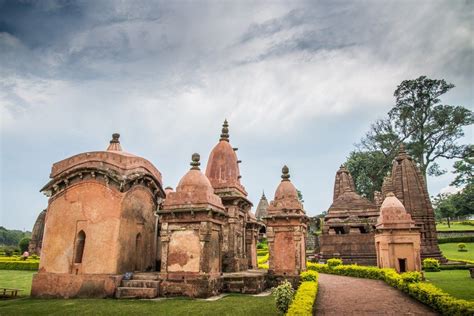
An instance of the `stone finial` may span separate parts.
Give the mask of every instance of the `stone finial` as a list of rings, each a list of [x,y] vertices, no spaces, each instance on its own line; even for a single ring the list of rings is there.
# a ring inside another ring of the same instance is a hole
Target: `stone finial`
[[[261,199],[266,199],[266,197],[264,191],[263,189]]]
[[[200,155],[198,153],[194,153],[192,156],[192,162],[189,164],[192,166],[191,170],[200,170],[199,165],[200,167]]]
[[[225,118],[224,124],[223,122],[222,132],[220,136],[220,141],[229,141],[229,131],[228,127],[229,127],[227,120]]]
[[[289,172],[289,169],[285,164],[282,169],[282,177],[281,175],[282,181],[289,181],[290,176]]]
[[[412,159],[411,158],[407,153],[404,143],[401,143],[399,149],[396,159],[398,161],[408,158],[408,159]]]
[[[120,138],[120,134],[118,133],[113,133],[112,135],[112,139],[110,140],[110,144],[107,149],[107,151],[122,151],[122,150],[119,139]]]

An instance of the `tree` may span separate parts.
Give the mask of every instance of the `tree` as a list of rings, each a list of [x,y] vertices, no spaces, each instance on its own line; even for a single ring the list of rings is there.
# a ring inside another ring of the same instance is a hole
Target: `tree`
[[[463,127],[474,122],[471,111],[461,106],[442,105],[440,97],[455,86],[443,80],[429,79],[425,75],[413,80],[405,80],[397,88],[394,93],[396,101],[395,105],[388,113],[388,118],[378,121],[372,125],[370,130],[361,141],[359,148],[366,151],[379,151],[384,154],[387,160],[392,160],[396,153],[401,143],[405,144],[408,152],[419,166],[421,172],[425,179],[427,174],[437,176],[447,172],[440,169],[436,161],[439,157],[449,159],[462,158],[467,147],[456,143],[464,135]]]
[[[364,152],[356,151],[352,151],[346,161],[345,166],[351,174],[358,194],[367,198],[373,199],[374,191],[379,190],[382,185],[384,176],[390,171],[391,165],[391,160],[388,160],[384,154],[379,151],[368,151]]]
[[[18,246],[20,249],[20,250],[22,253],[28,250],[29,243],[31,239],[27,237],[23,238],[22,238],[19,243]]]
[[[448,227],[450,227],[450,220],[456,217],[466,217],[470,216],[474,214],[474,184],[469,184],[460,191],[454,194],[438,194],[433,200],[433,204],[435,209],[435,213],[438,219],[447,219],[448,223]]]
[[[356,146],[357,150],[349,155],[346,165],[354,179],[357,192],[363,196],[373,198],[374,191],[380,189],[384,177],[397,153],[401,143],[405,144],[406,149],[418,165],[426,183],[426,175],[439,176],[447,171],[441,170],[437,162],[440,157],[448,159],[461,158],[461,161],[454,164],[459,179],[455,182],[463,185],[470,178],[472,182],[472,147],[456,143],[464,135],[463,128],[473,123],[474,119],[471,111],[461,106],[454,106],[441,104],[440,96],[452,89],[454,85],[442,80],[429,79],[425,75],[416,79],[403,81],[394,92],[395,100],[395,105],[388,113],[387,117],[372,124],[369,131]]]
[[[302,203],[304,203],[303,195],[302,195],[301,191],[297,189],[296,191],[297,191],[298,196],[298,200]]]
[[[451,185],[458,187],[465,185],[474,184],[474,146],[472,145],[467,146],[462,159],[455,162],[453,166],[454,170],[453,172],[456,176]]]

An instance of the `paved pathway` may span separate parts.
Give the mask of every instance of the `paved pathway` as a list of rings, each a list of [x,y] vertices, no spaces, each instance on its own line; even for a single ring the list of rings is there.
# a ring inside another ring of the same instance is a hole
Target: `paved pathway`
[[[400,291],[391,287],[382,281],[325,274],[320,274],[319,281],[319,289],[316,304],[315,315],[417,315],[437,315],[431,309]]]

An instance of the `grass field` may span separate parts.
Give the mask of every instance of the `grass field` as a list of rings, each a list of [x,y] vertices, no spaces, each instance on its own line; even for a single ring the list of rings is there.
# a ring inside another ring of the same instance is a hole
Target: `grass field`
[[[18,299],[0,301],[0,315],[49,315],[53,314],[64,315],[121,315],[142,314],[173,315],[240,315],[244,316],[263,315],[278,315],[275,305],[273,296],[257,297],[249,295],[232,294],[216,301],[195,300],[183,298],[148,300],[126,300],[104,299],[50,299],[46,300],[40,299],[34,299],[26,297]],[[22,271],[0,270],[0,286],[26,289],[25,293],[30,294],[33,271]]]
[[[448,225],[443,223],[443,224],[438,223],[436,226],[436,230],[439,231],[458,231],[463,230],[474,231],[474,226],[470,225],[462,225],[456,222],[452,222],[454,223],[451,223],[451,227],[448,227]]]
[[[451,259],[455,259],[474,260],[474,243],[465,243],[467,247],[468,251],[466,252],[459,252],[458,249],[458,243],[447,243],[445,244],[439,244],[439,246],[444,256]]]
[[[428,282],[432,283],[446,292],[457,298],[469,300],[474,300],[474,280],[470,276],[469,270],[446,270],[439,272],[425,272],[425,276]]]

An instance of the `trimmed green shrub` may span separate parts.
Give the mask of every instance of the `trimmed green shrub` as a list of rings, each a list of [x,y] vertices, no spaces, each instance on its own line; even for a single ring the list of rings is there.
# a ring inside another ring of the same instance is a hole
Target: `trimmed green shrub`
[[[269,260],[269,256],[268,252],[265,256],[258,258],[258,264],[262,264],[267,262]]]
[[[257,250],[257,256],[263,256],[268,254],[269,253],[268,249],[260,249],[262,250]]]
[[[309,281],[301,283],[298,289],[292,303],[291,304],[288,311],[287,316],[309,316],[313,315],[313,306],[317,295],[318,285],[317,281]]]
[[[309,270],[301,273],[300,276],[302,282],[312,281],[313,282],[317,282],[318,280],[319,274],[315,271]]]
[[[427,271],[428,272],[436,272],[440,271],[440,265],[438,260],[433,258],[427,258],[423,260],[423,270]]]
[[[5,249],[5,256],[7,257],[11,257],[13,254],[13,250],[11,249]]]
[[[461,252],[467,252],[468,250],[465,243],[458,243],[458,251]]]
[[[474,236],[463,236],[461,237],[455,237],[439,238],[438,241],[439,244],[446,243],[461,243],[461,242],[465,243],[474,242]]]
[[[31,239],[27,237],[23,237],[19,242],[18,246],[20,249],[21,253],[22,253],[28,250],[28,247]]]
[[[39,266],[39,262],[37,261],[0,261],[0,270],[38,270]]]
[[[458,264],[456,265],[451,264],[449,265],[440,265],[440,270],[469,270],[470,268],[474,268],[474,264]],[[447,259],[450,260],[455,260],[453,259]],[[474,263],[474,261],[472,262],[473,263]]]
[[[291,284],[291,283],[286,280],[284,280],[279,286],[274,289],[272,293],[275,297],[275,301],[277,309],[282,313],[284,314],[287,312],[290,305],[293,300],[294,294],[295,292]]]
[[[327,263],[330,268],[333,268],[337,266],[342,265],[342,263],[343,263],[341,259],[331,258],[333,259],[329,259],[328,258]]]
[[[269,269],[269,265],[267,264],[265,264],[261,263],[263,264],[258,264],[258,268],[260,269],[264,269],[268,270]]]

